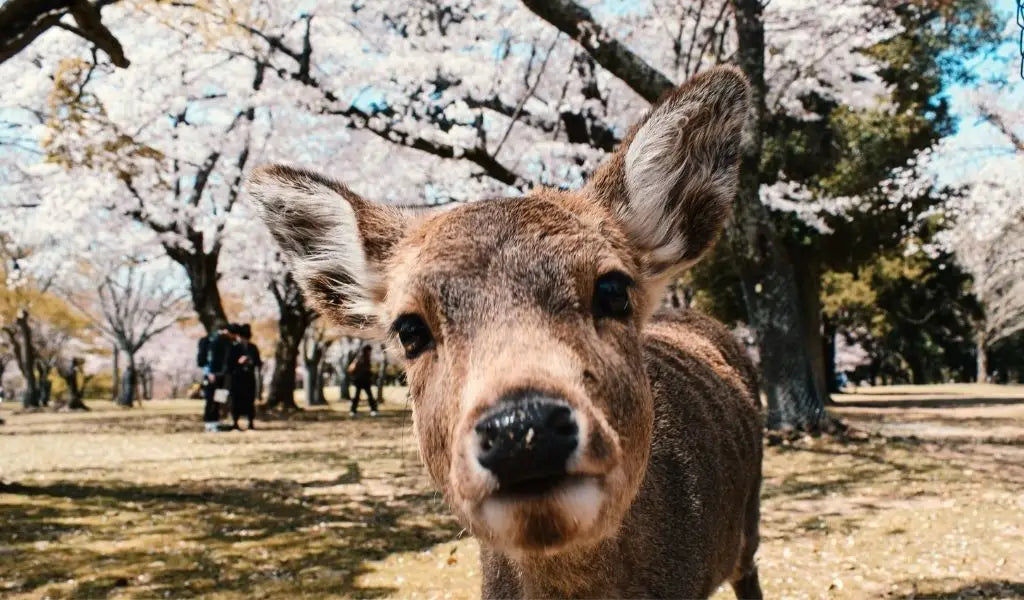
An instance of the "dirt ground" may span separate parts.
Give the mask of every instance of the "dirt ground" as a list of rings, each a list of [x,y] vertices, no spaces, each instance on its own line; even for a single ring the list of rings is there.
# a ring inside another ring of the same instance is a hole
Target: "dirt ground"
[[[431,488],[418,459],[402,389],[391,389],[381,417],[350,419],[341,407],[305,411],[292,419],[264,422],[257,432],[201,433],[199,402],[158,400],[127,411],[94,400],[91,413],[17,413],[9,403],[0,409],[0,517],[0,598],[120,598],[124,597],[295,598],[340,597],[477,598],[479,579],[475,541],[465,536]],[[859,444],[810,439],[767,449],[763,495],[763,540],[759,560],[763,586],[769,598],[1024,598],[1024,387],[934,386],[882,388],[838,396],[835,411],[859,428],[879,434]],[[724,589],[715,598],[732,598]]]

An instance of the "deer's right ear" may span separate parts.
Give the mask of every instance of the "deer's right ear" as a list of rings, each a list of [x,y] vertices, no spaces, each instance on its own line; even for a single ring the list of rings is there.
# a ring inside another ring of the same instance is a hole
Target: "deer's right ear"
[[[385,292],[382,280],[382,271],[396,244],[403,236],[406,222],[399,210],[365,200],[340,183],[314,173],[281,165],[259,167],[249,175],[247,189],[260,216],[281,248],[291,261],[295,277],[313,307],[343,328],[361,330],[366,338],[382,333],[377,312]]]
[[[600,201],[613,210],[636,248],[645,253],[651,272],[656,275],[669,275],[695,262],[713,243],[729,214],[738,184],[738,166],[743,125],[749,109],[750,86],[739,70],[732,67],[718,67],[699,74],[669,94],[629,132],[618,150],[595,174],[584,190],[587,195]]]

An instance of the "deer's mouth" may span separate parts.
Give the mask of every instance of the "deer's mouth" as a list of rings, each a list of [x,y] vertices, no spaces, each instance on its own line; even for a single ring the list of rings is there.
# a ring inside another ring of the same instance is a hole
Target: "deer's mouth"
[[[546,553],[558,552],[574,544],[594,537],[595,527],[600,521],[608,500],[601,478],[595,476],[562,474],[530,479],[502,487],[486,497],[473,512],[478,531],[494,545],[516,550]]]
[[[521,501],[542,500],[556,494],[561,490],[580,484],[586,479],[593,479],[592,477],[579,475],[571,475],[567,473],[559,473],[530,478],[515,482],[503,484],[493,493],[493,497],[510,501]]]

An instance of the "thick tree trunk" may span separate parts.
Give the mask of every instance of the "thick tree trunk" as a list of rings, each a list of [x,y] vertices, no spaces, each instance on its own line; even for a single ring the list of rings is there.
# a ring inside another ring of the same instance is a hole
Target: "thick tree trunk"
[[[37,381],[39,392],[39,404],[43,407],[48,407],[50,402],[52,389],[52,384],[49,379],[50,367],[47,363],[37,360],[36,366],[37,372]]]
[[[279,334],[275,352],[274,369],[268,392],[267,407],[271,409],[294,410],[299,409],[294,400],[295,382],[295,371],[300,352],[300,348],[305,332],[315,315],[306,308],[301,291],[289,273],[280,284],[275,283],[271,288],[277,301],[279,312],[278,326]]]
[[[975,337],[976,359],[977,368],[976,373],[976,383],[986,383],[988,376],[988,370],[986,349],[984,331],[979,331]]]
[[[218,285],[219,276],[217,270],[220,250],[200,254],[186,251],[176,247],[164,246],[168,256],[183,267],[189,280],[191,301],[197,317],[208,334],[214,332],[222,325],[228,323]],[[202,244],[201,239],[195,243]]]
[[[753,115],[748,121],[741,150],[741,174],[733,221],[727,235],[740,276],[750,323],[757,333],[761,361],[762,383],[768,402],[767,428],[772,429],[791,429],[819,432],[828,422],[822,398],[817,392],[803,336],[805,330],[793,268],[775,230],[771,215],[759,198],[762,143],[761,125],[764,121],[766,88],[764,76],[764,31],[761,0],[734,0],[738,43],[738,64],[751,82]]]
[[[803,341],[811,368],[816,393],[828,404],[829,398],[829,388],[828,377],[829,365],[827,364],[821,299],[820,295],[821,269],[815,260],[806,256],[811,253],[804,249],[796,248],[789,251],[794,270],[804,322]]]
[[[304,396],[307,406],[321,406],[327,404],[324,396],[322,370],[324,355],[329,344],[325,344],[317,340],[311,340],[312,346],[311,352],[303,356],[305,372],[304,385]]]
[[[291,331],[286,331],[283,326],[278,341],[275,347],[274,369],[268,391],[267,402],[267,407],[288,410],[298,408],[294,401],[294,391],[296,387],[295,370],[298,362],[300,336]]]
[[[131,407],[135,405],[135,400],[138,374],[136,368],[135,357],[131,354],[127,354],[128,364],[123,375],[121,387],[121,394],[119,400],[120,405],[126,407]]]
[[[15,328],[6,331],[15,351],[15,361],[25,381],[25,389],[22,395],[22,406],[26,409],[37,408],[41,406],[41,392],[36,373],[36,367],[37,357],[32,337],[31,325],[27,310],[21,310],[15,321]]]
[[[68,391],[68,401],[66,408],[70,410],[89,410],[83,401],[84,385],[79,381],[80,363],[78,359],[73,358],[63,363],[58,363],[57,368],[58,373],[65,383]]]

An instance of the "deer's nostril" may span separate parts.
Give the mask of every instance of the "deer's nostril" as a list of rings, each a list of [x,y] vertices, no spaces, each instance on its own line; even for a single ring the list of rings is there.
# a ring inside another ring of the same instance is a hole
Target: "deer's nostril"
[[[572,409],[551,399],[540,396],[520,396],[500,405],[498,410],[481,419],[475,427],[478,438],[478,462],[497,477],[502,488],[533,480],[560,477],[566,473],[566,463],[578,444],[578,427]]]
[[[549,430],[560,436],[576,436],[578,432],[578,427],[571,411],[568,407],[561,406],[559,410],[553,411],[549,417],[546,425]]]

